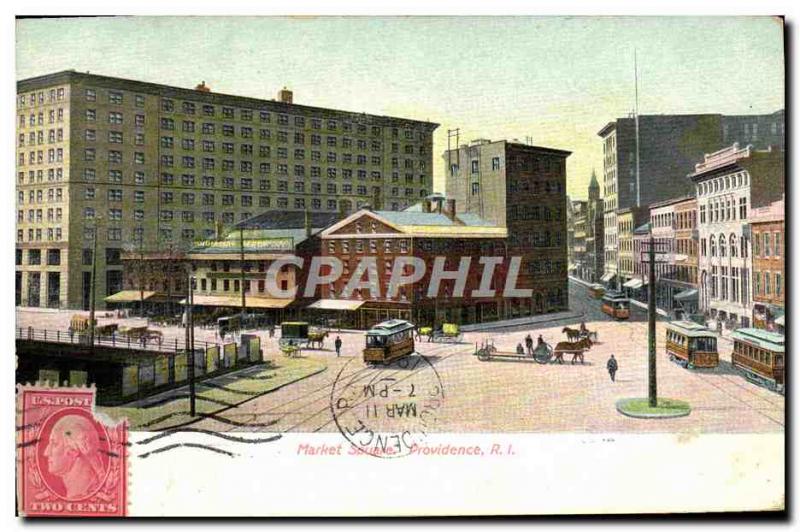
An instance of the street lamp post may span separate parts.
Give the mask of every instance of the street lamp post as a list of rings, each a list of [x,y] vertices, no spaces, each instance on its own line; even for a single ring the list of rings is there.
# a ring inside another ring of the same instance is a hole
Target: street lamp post
[[[649,238],[649,278],[650,290],[648,290],[648,397],[648,402],[650,407],[657,407],[657,378],[656,373],[657,369],[656,360],[656,315],[655,292],[655,249],[653,236],[651,230]]]

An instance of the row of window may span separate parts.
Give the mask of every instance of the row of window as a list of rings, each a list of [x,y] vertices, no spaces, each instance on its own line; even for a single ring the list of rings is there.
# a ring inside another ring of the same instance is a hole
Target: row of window
[[[45,132],[43,129],[38,131],[31,131],[28,135],[28,144],[31,146],[44,144],[45,142],[44,136]],[[64,132],[62,128],[51,129],[47,131],[48,136],[46,142],[50,144],[63,141]],[[26,136],[24,133],[20,133],[18,137],[18,147],[24,147],[26,143]]]
[[[52,88],[46,93],[45,91],[32,92],[27,95],[18,95],[18,103],[20,107],[31,106],[36,105],[38,99],[38,104],[41,105],[45,103],[45,95],[47,94],[47,102],[50,103],[64,100],[65,96],[65,88],[60,87],[58,88]]]
[[[773,232],[753,232],[753,256],[762,258],[771,257],[779,257],[783,254],[782,232],[777,231]]]
[[[38,203],[42,203],[45,201],[44,194],[45,193],[44,189],[28,190],[28,204]],[[47,202],[59,202],[63,201],[63,188],[49,188],[47,191]],[[25,204],[25,191],[18,191],[18,204]]]
[[[27,123],[28,127],[45,126],[45,115],[43,111],[36,113],[30,113],[27,117],[23,114],[19,115],[18,120],[19,128],[25,128]],[[47,114],[47,123],[51,124],[64,121],[64,108],[50,109]]]
[[[27,231],[27,242],[37,242],[45,240],[48,241],[63,241],[62,227],[51,227],[46,229],[38,228],[34,229],[30,227]],[[25,233],[24,229],[17,229],[17,242],[24,242]]]
[[[27,221],[30,223],[40,223],[44,222],[45,211],[42,209],[29,209],[27,212]],[[58,207],[59,208],[48,208],[46,211],[46,218],[47,222],[61,222],[63,218],[63,213],[62,208]],[[17,220],[20,224],[25,221],[25,211],[21,209],[18,211]]]
[[[701,224],[737,220],[737,207],[735,199],[720,199],[718,200],[712,200],[705,204],[699,206],[700,220]],[[740,197],[738,201],[738,220],[747,220],[747,197]]]
[[[45,151],[45,150],[30,151],[28,156],[27,163],[29,165],[46,164],[51,164],[63,162],[64,158],[64,148],[51,148]],[[26,159],[24,151],[18,154],[18,166],[26,166]],[[47,160],[45,164],[45,152],[47,156]]]
[[[46,265],[52,266],[61,264],[61,250],[57,248],[46,249]],[[42,265],[42,249],[28,249],[27,252],[28,257],[27,264],[30,265]],[[23,261],[23,249],[16,249],[16,265],[22,265]]]
[[[754,295],[761,296],[769,296],[782,297],[783,293],[783,282],[782,273],[778,272],[774,273],[770,272],[763,272],[757,271],[753,273],[754,281]]]
[[[729,191],[737,188],[749,186],[749,174],[743,171],[699,183],[697,186],[697,193],[698,197],[704,196],[721,192]]]

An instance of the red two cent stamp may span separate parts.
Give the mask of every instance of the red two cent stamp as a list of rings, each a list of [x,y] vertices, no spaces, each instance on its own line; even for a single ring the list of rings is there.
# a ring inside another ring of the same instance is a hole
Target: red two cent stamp
[[[95,388],[52,388],[37,386],[19,386],[17,397],[17,479],[19,512],[25,516],[78,517],[107,517],[124,516],[127,512],[127,423],[123,421],[115,426],[108,426],[94,416]]]

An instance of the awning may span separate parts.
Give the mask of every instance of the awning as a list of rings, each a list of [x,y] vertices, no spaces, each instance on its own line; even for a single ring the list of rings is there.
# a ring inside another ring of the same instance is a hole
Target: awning
[[[334,310],[346,310],[351,311],[356,310],[362,306],[366,301],[339,299],[320,299],[305,307],[311,309]]]
[[[782,315],[781,316],[776,319],[775,319],[774,323],[777,325],[781,326],[785,326],[785,317],[786,316]]]
[[[680,292],[674,295],[674,299],[682,301],[687,300],[698,299],[698,290],[694,289],[689,289]]]
[[[193,305],[198,306],[221,307],[241,307],[241,296],[217,296],[193,295]],[[267,298],[254,296],[245,296],[245,308],[278,309],[282,309],[292,303],[294,299]],[[179,302],[184,306],[188,300],[184,299]]]
[[[634,278],[630,280],[623,284],[624,287],[635,289],[642,288],[643,284],[642,280]]]
[[[677,254],[673,256],[675,262],[682,262],[688,260],[688,256],[684,254]]]
[[[121,303],[138,302],[143,300],[147,300],[157,293],[153,291],[146,291],[142,292],[138,290],[123,290],[105,298],[104,301],[108,303]]]
[[[601,282],[608,282],[613,278],[617,275],[616,274],[612,272],[608,272],[610,273],[607,273],[601,277]]]

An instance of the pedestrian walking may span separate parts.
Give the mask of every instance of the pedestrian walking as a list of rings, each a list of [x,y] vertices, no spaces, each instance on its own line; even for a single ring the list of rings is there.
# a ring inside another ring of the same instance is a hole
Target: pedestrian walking
[[[337,335],[337,336],[334,343],[336,352],[336,356],[339,357],[342,344],[342,342],[341,338]]]
[[[269,337],[270,339],[274,338],[275,331],[275,327],[274,324],[271,323],[269,327]]]
[[[530,334],[527,334],[526,338],[525,336],[525,345],[527,350],[527,354],[530,356],[534,355],[533,354],[533,340]]]
[[[615,382],[615,375],[618,370],[618,363],[613,354],[612,353],[610,358],[607,362],[607,369],[610,376],[612,382]]]

